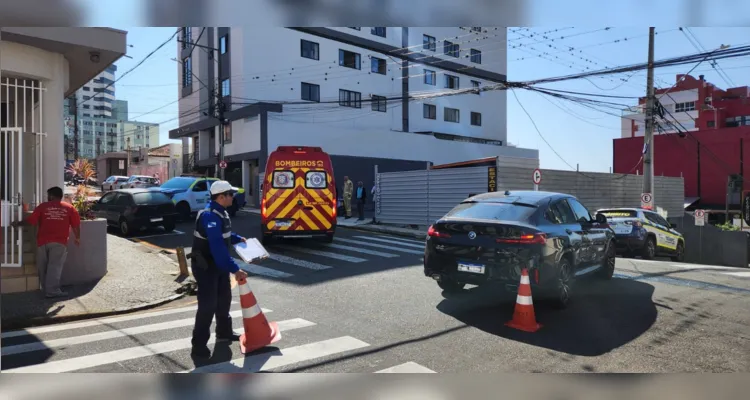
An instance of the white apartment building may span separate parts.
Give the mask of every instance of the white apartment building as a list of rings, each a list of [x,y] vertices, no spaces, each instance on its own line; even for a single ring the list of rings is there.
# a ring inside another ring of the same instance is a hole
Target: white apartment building
[[[259,176],[263,171],[268,154],[281,145],[318,146],[331,155],[338,182],[347,174],[355,181],[361,180],[369,187],[373,182],[375,164],[380,172],[423,169],[430,163],[440,164],[501,155],[514,165],[538,166],[538,150],[507,147],[506,90],[483,90],[506,80],[506,28],[468,27],[464,28],[358,27],[324,28],[183,28],[181,40],[198,44],[195,48],[182,42],[178,43],[180,86],[180,127],[169,132],[170,139],[183,139],[186,168],[196,167],[215,172],[219,150],[218,123],[211,95],[219,90],[226,109],[224,117],[226,176],[233,170],[241,170],[241,180],[232,183],[245,187],[255,198]],[[469,93],[455,94],[468,89]]]
[[[105,118],[112,118],[113,104],[116,98],[114,82],[116,78],[117,65],[112,64],[85,85],[75,92],[75,96],[78,102],[80,111],[82,117]]]

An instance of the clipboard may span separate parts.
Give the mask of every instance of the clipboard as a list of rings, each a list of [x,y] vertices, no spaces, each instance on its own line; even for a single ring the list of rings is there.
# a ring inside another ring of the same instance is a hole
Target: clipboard
[[[235,245],[234,247],[237,253],[241,259],[245,262],[249,264],[255,261],[265,259],[270,257],[269,253],[266,250],[259,241],[255,238],[248,238],[247,242],[243,242]]]

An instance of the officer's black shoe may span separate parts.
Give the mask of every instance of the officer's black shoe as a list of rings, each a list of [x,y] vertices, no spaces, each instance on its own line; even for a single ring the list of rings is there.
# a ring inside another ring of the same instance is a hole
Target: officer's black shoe
[[[206,358],[210,357],[211,353],[208,347],[206,346],[199,346],[197,347],[193,347],[191,352],[191,356],[196,357],[202,358]]]
[[[240,336],[236,334],[232,333],[234,334],[226,335],[217,335],[217,341],[238,341],[240,340]]]

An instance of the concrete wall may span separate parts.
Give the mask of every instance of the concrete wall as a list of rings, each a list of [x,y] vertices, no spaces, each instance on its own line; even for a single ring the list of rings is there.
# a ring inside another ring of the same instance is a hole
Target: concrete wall
[[[724,231],[714,226],[708,225],[701,227],[695,226],[694,215],[686,215],[680,218],[669,218],[670,222],[674,225],[676,230],[683,234],[685,241],[685,262],[701,264],[740,267],[747,268],[750,261],[749,256],[750,236],[745,232]]]

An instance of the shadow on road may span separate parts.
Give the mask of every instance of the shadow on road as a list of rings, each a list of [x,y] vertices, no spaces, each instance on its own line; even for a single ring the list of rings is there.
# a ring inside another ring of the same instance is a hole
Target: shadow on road
[[[438,304],[437,309],[468,325],[497,336],[547,349],[579,356],[599,356],[624,345],[645,333],[656,321],[657,309],[652,299],[654,287],[648,284],[632,280],[615,279],[605,282],[578,282],[576,292],[568,308],[564,310],[556,310],[543,300],[534,300],[536,319],[543,327],[535,333],[527,333],[509,328],[504,325],[513,315],[515,297],[499,299],[486,289],[478,287],[458,296],[451,296]]]

